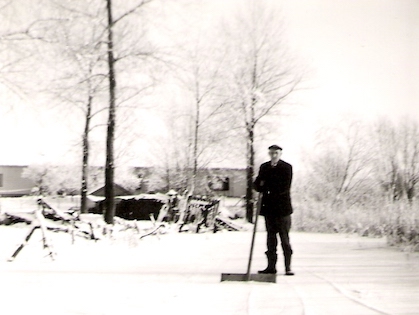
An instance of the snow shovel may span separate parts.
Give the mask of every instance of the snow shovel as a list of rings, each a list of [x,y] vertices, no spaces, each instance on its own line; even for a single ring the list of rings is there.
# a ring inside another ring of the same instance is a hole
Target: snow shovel
[[[252,236],[250,251],[247,269],[247,273],[243,274],[229,273],[223,273],[221,277],[221,282],[226,281],[248,281],[265,282],[276,283],[276,274],[251,274],[251,267],[256,233],[258,220],[262,202],[262,193],[259,193],[258,197],[256,215]]]

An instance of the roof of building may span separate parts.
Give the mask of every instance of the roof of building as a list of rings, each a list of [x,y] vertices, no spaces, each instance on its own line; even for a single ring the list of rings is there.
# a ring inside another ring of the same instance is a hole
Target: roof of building
[[[116,183],[114,183],[114,192],[115,196],[128,196],[133,194],[132,191],[130,191],[126,189],[122,186]],[[93,195],[99,197],[104,197],[105,195],[105,186],[103,185],[92,190],[87,194],[89,195]]]

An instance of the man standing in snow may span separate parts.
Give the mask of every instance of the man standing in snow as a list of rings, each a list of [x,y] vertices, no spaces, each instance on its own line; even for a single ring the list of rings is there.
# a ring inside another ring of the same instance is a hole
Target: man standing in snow
[[[277,247],[278,243],[277,234],[279,234],[284,255],[285,269],[285,275],[295,275],[291,270],[291,257],[293,252],[290,243],[289,236],[289,232],[291,225],[291,215],[293,211],[291,203],[290,191],[292,179],[292,166],[281,159],[282,152],[282,148],[276,145],[268,147],[269,151],[270,161],[263,163],[260,167],[259,173],[254,183],[254,187],[257,191],[263,193],[260,214],[265,217],[267,236],[267,249],[266,254],[268,261],[268,267],[264,270],[258,272],[262,274],[276,274],[277,252]]]

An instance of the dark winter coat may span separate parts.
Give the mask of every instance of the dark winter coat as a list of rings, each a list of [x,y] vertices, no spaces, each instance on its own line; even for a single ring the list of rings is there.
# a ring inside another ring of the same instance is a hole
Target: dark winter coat
[[[273,167],[270,162],[263,163],[260,167],[259,173],[254,183],[255,190],[263,193],[261,210],[260,214],[264,216],[273,217],[278,217],[290,215],[293,211],[291,201],[290,191],[293,173],[292,166],[288,163],[281,160]]]

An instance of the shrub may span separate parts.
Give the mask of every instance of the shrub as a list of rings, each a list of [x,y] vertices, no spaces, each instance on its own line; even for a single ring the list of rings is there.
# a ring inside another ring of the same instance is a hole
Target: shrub
[[[410,203],[404,200],[401,200],[390,203],[380,202],[371,202],[367,204],[348,207],[341,205],[337,207],[325,202],[304,199],[306,200],[295,200],[294,205],[293,228],[298,231],[337,233],[356,233],[361,236],[378,237],[387,237],[388,244],[407,247],[413,250],[419,250],[419,202]]]

